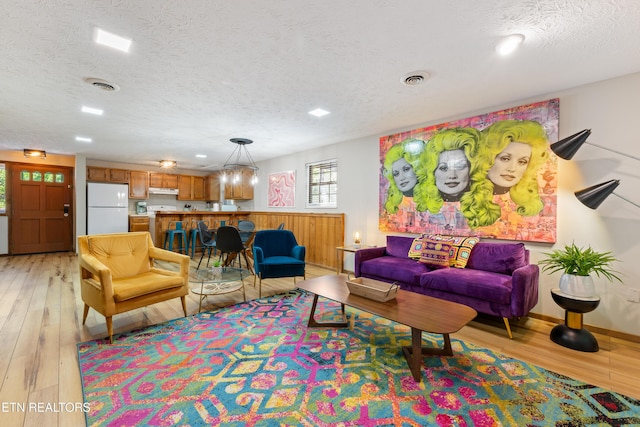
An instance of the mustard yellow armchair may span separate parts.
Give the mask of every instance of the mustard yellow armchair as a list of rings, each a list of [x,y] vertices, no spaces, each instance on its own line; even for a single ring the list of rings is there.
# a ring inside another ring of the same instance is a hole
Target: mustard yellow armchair
[[[83,324],[85,323],[90,306],[105,317],[110,342],[113,335],[112,316],[124,312],[174,298],[180,298],[185,316],[187,315],[185,298],[188,293],[189,256],[154,247],[149,232],[132,232],[83,236],[78,237],[79,264],[81,287],[81,296],[84,303]],[[155,267],[155,259],[177,264],[179,268],[178,272]]]

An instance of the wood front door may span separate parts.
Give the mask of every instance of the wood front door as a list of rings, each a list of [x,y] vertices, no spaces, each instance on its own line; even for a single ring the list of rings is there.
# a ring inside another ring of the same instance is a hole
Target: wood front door
[[[71,251],[73,238],[72,175],[72,168],[59,166],[47,165],[13,164],[11,175],[11,211],[9,248],[11,255],[50,252]]]

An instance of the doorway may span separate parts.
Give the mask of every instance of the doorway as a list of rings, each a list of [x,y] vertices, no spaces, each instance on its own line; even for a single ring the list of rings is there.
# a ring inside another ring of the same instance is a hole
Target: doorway
[[[50,252],[73,251],[73,246],[73,187],[72,183],[73,169],[69,167],[49,165],[20,164],[16,163],[11,165],[10,225],[9,230],[9,252],[13,255]]]

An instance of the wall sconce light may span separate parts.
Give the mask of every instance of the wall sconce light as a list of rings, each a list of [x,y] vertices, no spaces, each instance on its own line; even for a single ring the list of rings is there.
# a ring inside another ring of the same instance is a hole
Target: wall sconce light
[[[588,142],[587,140],[591,133],[591,129],[586,129],[584,130],[558,141],[550,145],[551,150],[559,157],[566,160],[570,160],[580,148],[585,143],[620,155],[637,160],[640,160],[640,158],[602,146]]]
[[[162,160],[159,162],[161,168],[173,168],[177,167],[177,162],[173,160]]]
[[[569,160],[573,157],[583,144],[591,145],[617,154],[622,156],[636,160],[640,160],[640,158],[599,145],[587,142],[587,140],[591,133],[591,129],[584,129],[584,130],[569,136],[550,145],[551,150],[562,159]],[[591,209],[595,209],[611,194],[612,194],[637,207],[640,207],[639,205],[613,192],[616,187],[620,184],[620,180],[611,180],[606,182],[592,186],[574,193],[580,202]]]
[[[586,206],[592,209],[596,209],[610,194],[612,194],[633,205],[640,208],[640,205],[637,204],[613,192],[619,184],[621,180],[611,180],[609,181],[592,186],[574,193],[578,200]]]
[[[38,158],[45,159],[46,157],[46,151],[42,150],[30,149],[24,149],[24,157],[29,158]]]
[[[354,247],[359,248],[361,244],[361,239],[360,232],[356,231],[353,236],[354,242]]]

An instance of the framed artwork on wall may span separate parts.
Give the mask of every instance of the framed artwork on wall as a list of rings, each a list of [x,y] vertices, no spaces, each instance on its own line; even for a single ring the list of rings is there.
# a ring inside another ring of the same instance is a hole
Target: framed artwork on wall
[[[525,241],[556,242],[557,159],[548,146],[558,140],[559,110],[559,98],[548,100],[386,136],[380,137],[379,227],[381,231],[454,235]]]
[[[288,172],[270,173],[268,179],[268,207],[295,207],[295,171],[286,171]]]

